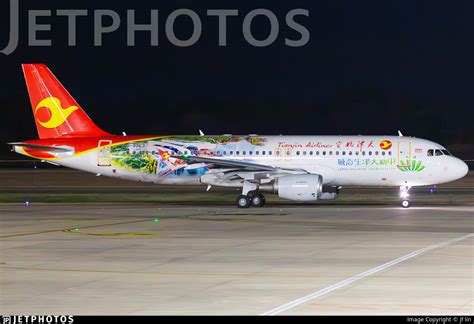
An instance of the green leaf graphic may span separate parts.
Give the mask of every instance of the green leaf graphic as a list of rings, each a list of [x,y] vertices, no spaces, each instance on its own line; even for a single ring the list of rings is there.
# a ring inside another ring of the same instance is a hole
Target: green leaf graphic
[[[399,162],[398,169],[404,172],[411,171],[419,172],[425,169],[425,166],[423,165],[421,160],[416,160],[415,158],[413,159],[408,159],[404,161],[402,160]]]
[[[422,162],[423,161],[418,161],[417,165],[416,163],[416,168],[414,169],[419,170],[420,170]]]

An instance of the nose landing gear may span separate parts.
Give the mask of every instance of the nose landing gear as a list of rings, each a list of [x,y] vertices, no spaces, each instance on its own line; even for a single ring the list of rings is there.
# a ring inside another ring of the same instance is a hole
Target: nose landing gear
[[[402,200],[401,202],[401,206],[404,208],[409,208],[410,206],[410,201],[408,200]]]
[[[400,186],[400,192],[401,206],[404,208],[409,208],[411,204],[408,198],[409,196],[408,191],[409,191],[411,187],[409,186]]]

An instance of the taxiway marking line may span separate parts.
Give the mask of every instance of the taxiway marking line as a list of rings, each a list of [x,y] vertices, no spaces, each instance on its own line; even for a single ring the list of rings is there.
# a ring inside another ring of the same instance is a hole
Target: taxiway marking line
[[[9,238],[21,236],[25,236],[43,234],[49,233],[60,232],[64,232],[65,228],[61,229],[47,230],[41,231],[31,232],[15,234],[0,236],[0,239],[7,238]],[[122,225],[136,223],[145,222],[150,220],[148,219],[141,219],[139,220],[131,221],[116,223],[87,226],[80,227],[84,229],[111,226]]]
[[[474,237],[474,233],[469,234],[443,242],[417,250],[391,261],[385,263],[381,265],[354,276],[341,281],[312,293],[272,309],[260,315],[276,315],[305,303],[314,299],[322,296],[341,288],[349,285],[397,265],[425,253],[430,252],[461,241]]]
[[[56,229],[40,231],[23,233],[13,234],[0,236],[0,239],[24,236],[36,235],[40,234],[65,232],[70,228],[63,229]],[[85,226],[79,226],[80,228],[85,229],[103,227],[121,225],[125,225],[129,224],[138,223],[148,222],[155,217],[146,218],[132,221],[111,223],[109,224],[104,224]],[[180,216],[158,217],[162,219],[166,219],[177,218],[175,219],[184,218],[197,216],[201,216],[204,214],[201,212],[193,214]],[[59,222],[62,219],[58,219]],[[106,220],[108,219],[103,219]]]

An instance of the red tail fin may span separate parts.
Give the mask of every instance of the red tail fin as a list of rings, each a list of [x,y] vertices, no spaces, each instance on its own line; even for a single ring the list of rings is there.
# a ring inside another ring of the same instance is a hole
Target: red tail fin
[[[23,64],[22,66],[30,98],[38,133],[40,139],[67,136],[81,137],[98,136],[106,136],[110,135],[99,128],[93,122],[46,66],[42,64]]]

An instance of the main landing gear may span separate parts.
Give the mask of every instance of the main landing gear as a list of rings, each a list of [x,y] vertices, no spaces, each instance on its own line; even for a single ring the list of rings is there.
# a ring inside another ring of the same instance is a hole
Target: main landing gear
[[[262,207],[265,203],[265,198],[261,193],[257,192],[255,193],[250,193],[247,195],[241,195],[237,198],[236,203],[238,208],[249,208],[250,206],[255,207]]]
[[[411,204],[408,198],[409,196],[408,191],[409,191],[411,187],[409,186],[400,186],[400,192],[401,206],[404,208],[409,208]]]

